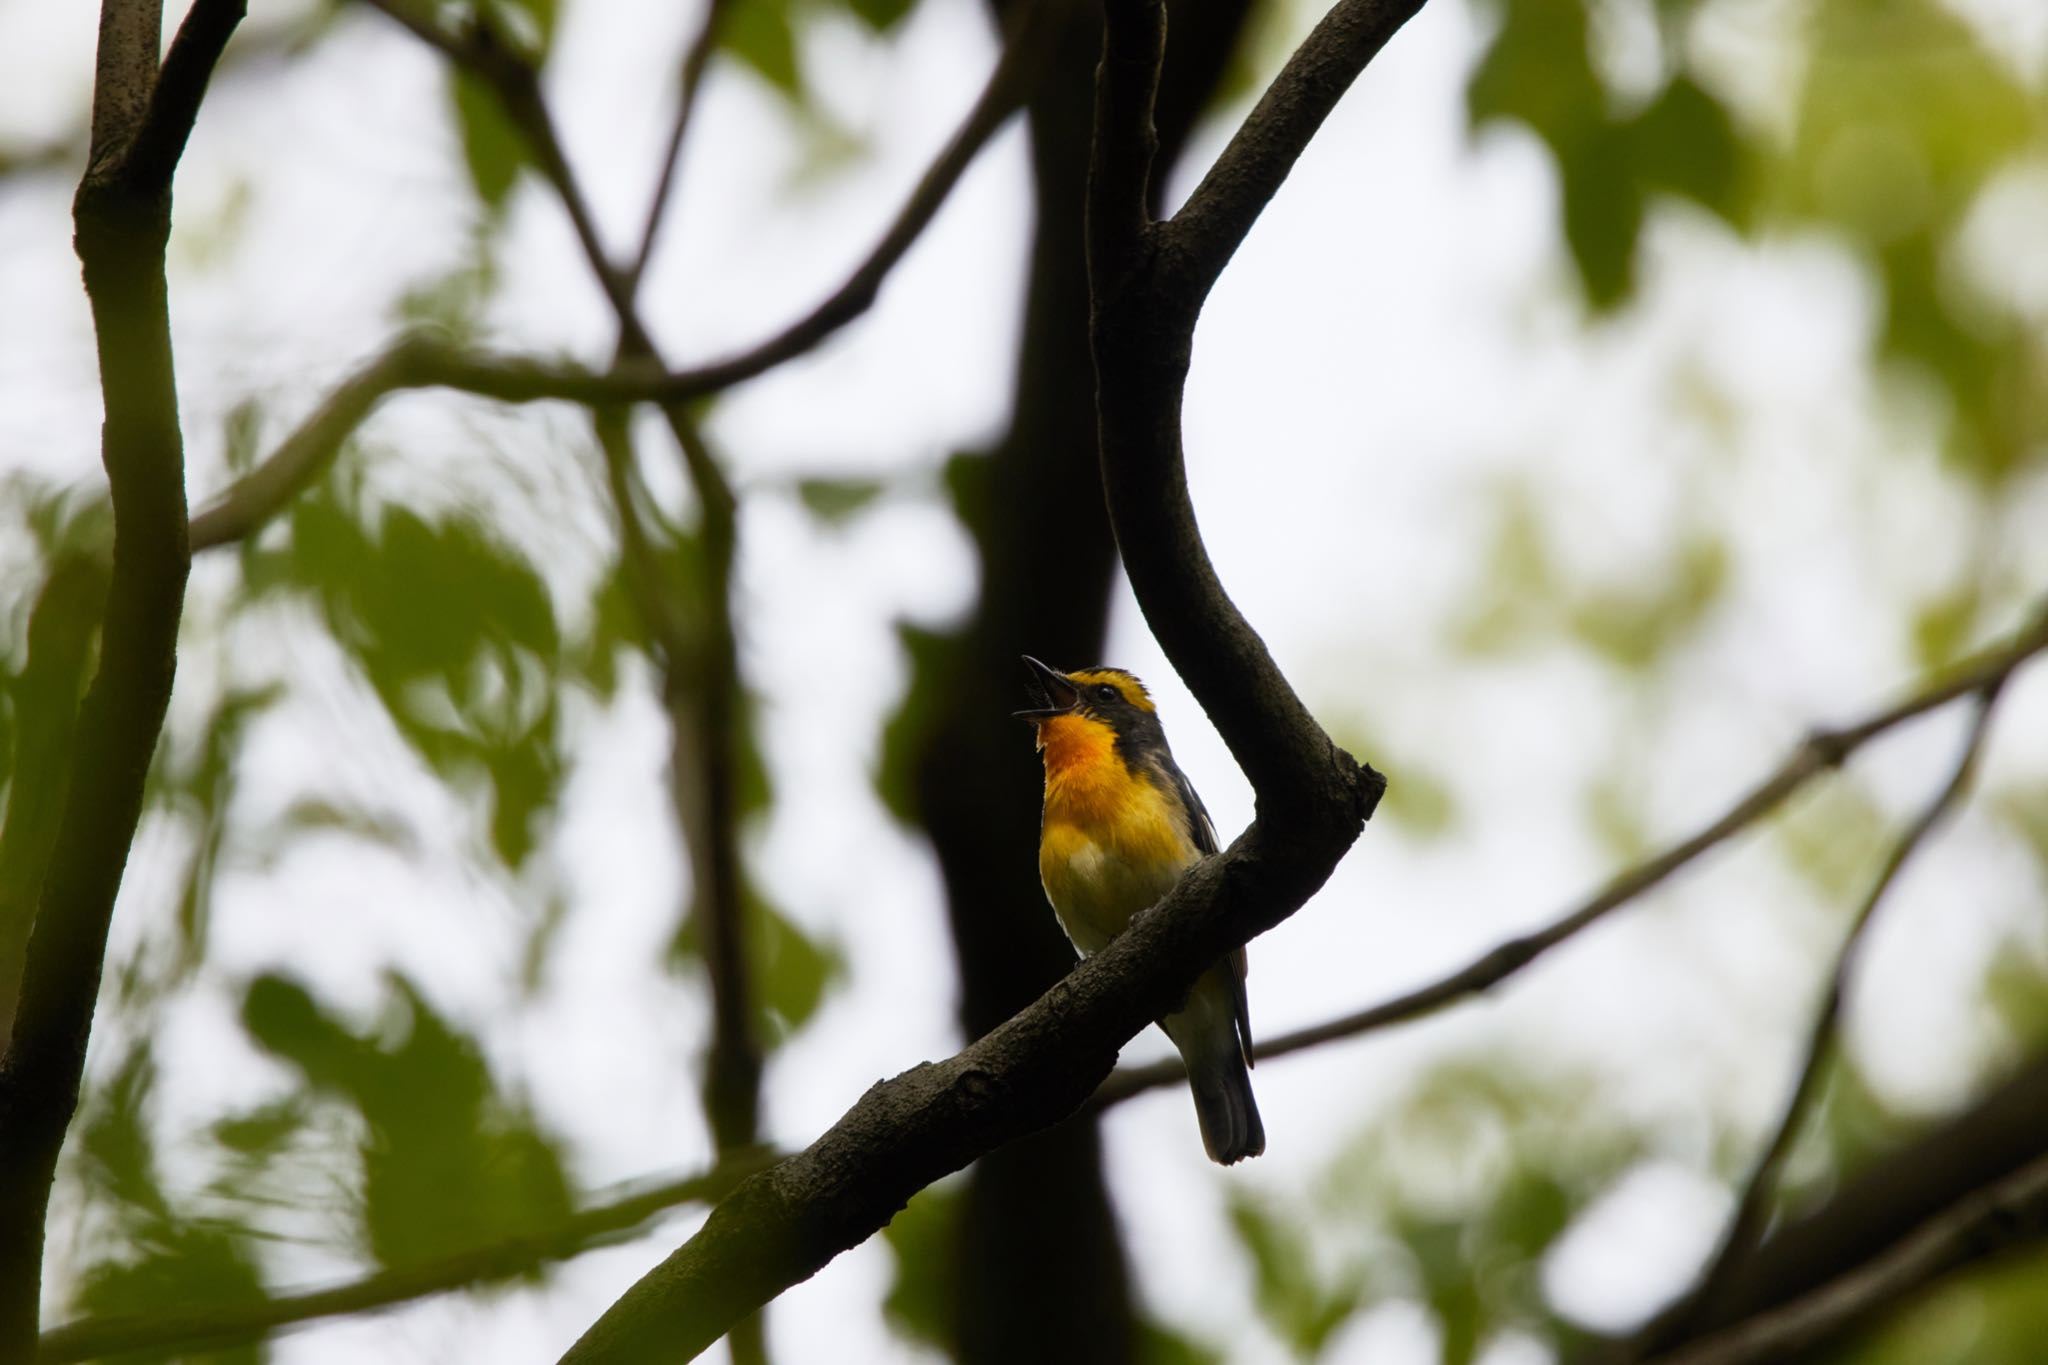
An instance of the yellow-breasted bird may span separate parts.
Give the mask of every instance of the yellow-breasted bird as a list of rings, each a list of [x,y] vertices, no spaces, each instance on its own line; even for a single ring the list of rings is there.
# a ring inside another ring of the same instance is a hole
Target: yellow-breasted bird
[[[1102,667],[1064,674],[1026,655],[1039,706],[1016,714],[1034,723],[1046,774],[1039,860],[1043,887],[1066,934],[1083,957],[1103,948],[1139,912],[1161,899],[1188,866],[1219,849],[1208,813],[1172,757],[1153,702],[1139,679],[1120,669]],[[1182,1009],[1159,1021],[1186,1063],[1205,1150],[1218,1163],[1230,1164],[1264,1151],[1265,1135],[1250,1084],[1251,1048],[1244,949],[1240,948],[1199,977]]]

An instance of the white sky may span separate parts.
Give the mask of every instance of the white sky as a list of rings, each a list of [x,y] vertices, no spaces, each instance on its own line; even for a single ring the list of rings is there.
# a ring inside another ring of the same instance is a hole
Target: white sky
[[[1467,5],[1440,0],[1400,35],[1330,122],[1224,277],[1202,320],[1186,412],[1190,477],[1211,550],[1230,589],[1319,714],[1379,736],[1396,781],[1405,761],[1449,782],[1463,817],[1453,837],[1419,843],[1378,822],[1317,901],[1254,947],[1254,1019],[1272,1035],[1411,986],[1569,905],[1612,869],[1582,817],[1587,783],[1619,769],[1653,839],[1685,833],[1773,765],[1808,724],[1859,715],[1911,673],[1900,608],[1949,582],[1976,523],[1934,465],[1932,421],[1864,366],[1874,301],[1854,263],[1823,240],[1741,243],[1690,211],[1653,214],[1641,308],[1584,332],[1557,242],[1554,174],[1527,136],[1465,136],[1462,86],[1485,24]],[[948,621],[972,601],[972,556],[925,482],[943,459],[1001,429],[1027,228],[1022,134],[1010,128],[980,160],[868,315],[818,352],[732,394],[712,426],[747,497],[740,588],[746,671],[769,698],[766,743],[783,798],[749,852],[777,902],[848,955],[847,983],[769,1071],[768,1136],[800,1146],[878,1077],[954,1048],[949,953],[930,864],[867,794],[877,726],[904,682],[890,620]],[[403,814],[424,851],[409,859],[322,840],[222,878],[209,977],[157,1023],[164,1125],[179,1132],[281,1084],[233,1022],[239,987],[256,970],[290,968],[341,1005],[370,1009],[392,964],[423,980],[572,1140],[588,1185],[703,1164],[708,1148],[687,1068],[705,1032],[696,996],[648,977],[682,883],[661,794],[662,724],[643,687],[609,714],[583,709],[568,817],[528,882],[508,888],[458,868],[476,826],[370,718],[322,643],[269,619],[187,652],[176,715],[191,724],[221,679],[292,675],[302,692],[256,731],[238,814],[259,826],[306,792],[345,793]],[[1752,1136],[1770,1121],[1841,922],[1753,839],[1529,973],[1496,1002],[1258,1069],[1270,1154],[1226,1174],[1204,1161],[1185,1096],[1167,1091],[1119,1109],[1107,1123],[1110,1172],[1140,1285],[1163,1316],[1249,1362],[1287,1358],[1257,1323],[1222,1201],[1232,1184],[1313,1202],[1321,1170],[1436,1058],[1500,1044],[1603,1083],[1602,1101],[1673,1136],[1674,1156],[1634,1172],[1552,1259],[1548,1283],[1571,1311],[1614,1325],[1681,1284],[1725,1207],[1701,1171],[1720,1121]],[[172,298],[195,503],[221,488],[220,421],[253,394],[273,438],[388,335],[396,295],[459,257],[470,208],[433,58],[388,25],[353,14],[305,61],[221,83],[180,175]],[[676,361],[722,353],[800,312],[860,257],[979,87],[993,50],[977,7],[926,3],[888,44],[821,22],[806,51],[828,115],[864,146],[848,165],[819,168],[773,96],[730,66],[713,73],[647,302]],[[1491,487],[1507,479],[1535,490],[1574,580],[1654,570],[1672,539],[1701,523],[1730,534],[1733,588],[1668,684],[1647,690],[1561,651],[1480,664],[1448,648],[1446,627],[1485,567]],[[1967,815],[1914,864],[1884,915],[1851,1016],[1859,1057],[1898,1102],[1944,1105],[1998,1044],[1974,995],[1988,954],[2042,892],[1979,815]],[[365,430],[387,496],[486,500],[571,592],[598,564],[584,428],[573,413],[419,395],[390,403]],[[69,247],[68,186],[53,180],[0,191],[0,468],[95,478],[98,411],[90,333]],[[574,159],[613,242],[637,230],[690,12],[648,1],[569,6],[549,85]],[[690,1228],[686,1215],[639,1242],[580,1258],[542,1290],[430,1302],[285,1338],[278,1361],[546,1361]],[[602,358],[611,330],[557,205],[530,184],[514,200],[492,333],[501,344]],[[777,1303],[772,1348],[783,1365],[905,1357],[877,1313],[891,1258],[870,1243]],[[33,135],[84,98],[90,66],[90,6],[0,6],[0,129]],[[1123,598],[1109,657],[1152,682],[1179,757],[1227,835],[1249,819],[1248,790]],[[2003,183],[1980,228],[2023,306],[2048,317],[2048,255],[2036,231],[2048,166]],[[2048,674],[2032,675],[2002,708],[1986,790],[2048,772]],[[1946,717],[1871,755],[1871,790],[1895,814],[1923,800],[1960,732]],[[788,488],[812,473],[903,475],[913,488],[841,533],[814,526]],[[176,891],[181,843],[155,830],[130,870],[115,951],[146,937]],[[2003,513],[1990,552],[2009,582],[2046,583],[2048,490],[2036,482]],[[1348,1328],[1331,1359],[1433,1360],[1423,1319],[1393,1307]],[[534,906],[557,890],[576,904],[539,999],[519,999],[518,962]],[[2048,25],[2024,0],[1967,4],[2024,69],[2041,70]],[[1724,56],[1785,25],[1784,6],[1745,0],[1700,45]],[[503,507],[507,466],[559,491],[536,509]],[[230,562],[206,561],[194,584],[199,618],[232,586]],[[310,1283],[347,1272],[334,1258],[295,1252],[282,1279]],[[1742,92],[1766,123],[1783,87]],[[1491,1365],[1530,1359],[1528,1343],[1504,1343]]]

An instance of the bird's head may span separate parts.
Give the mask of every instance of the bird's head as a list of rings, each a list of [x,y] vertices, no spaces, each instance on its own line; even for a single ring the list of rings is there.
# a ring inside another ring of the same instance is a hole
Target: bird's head
[[[1144,685],[1133,674],[1117,668],[1099,667],[1068,673],[1061,672],[1028,655],[1024,657],[1036,706],[1014,713],[1039,727],[1041,747],[1047,741],[1047,731],[1081,727],[1102,727],[1118,740],[1150,739],[1159,729],[1156,709]]]

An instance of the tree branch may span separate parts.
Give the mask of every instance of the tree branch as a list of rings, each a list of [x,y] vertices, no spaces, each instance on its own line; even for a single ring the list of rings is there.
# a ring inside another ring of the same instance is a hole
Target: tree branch
[[[168,1313],[99,1316],[65,1324],[42,1334],[35,1358],[37,1365],[56,1365],[143,1350],[179,1352],[221,1348],[261,1339],[284,1329],[324,1318],[383,1309],[433,1295],[518,1277],[631,1234],[658,1215],[686,1204],[714,1200],[776,1157],[772,1152],[729,1155],[710,1171],[653,1183],[578,1211],[552,1227],[418,1265],[379,1271],[344,1284],[275,1296],[251,1302],[189,1308]]]
[[[974,156],[1016,108],[1042,72],[1056,26],[1051,15],[1071,0],[1046,0],[1027,8],[1025,19],[1006,47],[978,100],[870,253],[838,289],[796,322],[751,347],[703,366],[672,371],[644,359],[623,360],[608,371],[520,356],[464,351],[421,337],[408,337],[362,367],[269,457],[194,519],[194,550],[225,545],[257,529],[321,472],[344,440],[387,395],[404,390],[439,386],[509,403],[557,400],[596,406],[649,402],[666,405],[699,399],[744,382],[808,351],[864,312],[877,297],[881,284],[932,219]],[[460,41],[400,4],[368,2],[445,54],[460,51]]]
[[[1968,694],[1996,690],[2018,668],[2048,648],[2048,603],[2006,642],[1962,661],[1930,683],[1868,717],[1839,728],[1812,731],[1780,767],[1695,834],[1617,875],[1599,892],[1546,927],[1501,943],[1445,977],[1363,1010],[1262,1042],[1254,1051],[1261,1061],[1418,1019],[1491,989],[1577,934],[1650,891],[1706,853],[1770,815],[1813,778],[1837,768],[1862,747],[1900,725]],[[1103,1108],[1144,1092],[1184,1081],[1186,1071],[1176,1058],[1145,1066],[1119,1069],[1097,1092],[1095,1104]]]
[[[1867,931],[1898,874],[1933,829],[1955,805],[1972,780],[2004,677],[1999,677],[1981,690],[1971,728],[1950,777],[1894,844],[1856,914],[1836,958],[1826,992],[1812,1022],[1798,1075],[1774,1132],[1756,1159],[1717,1247],[1691,1290],[1653,1320],[1640,1337],[1646,1348],[1685,1333],[1689,1323],[1718,1299],[1735,1272],[1754,1254],[1776,1193],[1779,1175],[1819,1091],[1820,1076],[1831,1054],[1851,974]]]
[[[614,1304],[563,1359],[575,1364],[693,1356],[737,1320],[879,1228],[919,1189],[994,1147],[1072,1112],[1105,1074],[1122,1042],[1179,1003],[1193,979],[1227,951],[1285,918],[1322,884],[1375,805],[1383,780],[1339,751],[1309,716],[1217,582],[1194,527],[1179,458],[1179,385],[1199,301],[1170,297],[1141,254],[1144,148],[1102,148],[1109,139],[1148,136],[1121,112],[1150,110],[1162,23],[1156,4],[1124,12],[1111,0],[1090,200],[1092,335],[1103,465],[1111,518],[1140,602],[1170,656],[1223,730],[1259,795],[1259,816],[1226,852],[1193,868],[1162,901],[1028,1008],[953,1057],[880,1083],[810,1148],[746,1183],[717,1206],[700,1232]],[[1274,740],[1271,755],[1248,754],[1249,743]],[[1135,195],[1140,232],[1129,232]]]
[[[143,122],[125,159],[124,174],[143,192],[168,194],[172,176],[195,124],[201,102],[225,47],[247,12],[246,0],[195,0],[175,36],[152,89]]]
[[[45,1332],[38,1360],[55,1363],[144,1348],[174,1349],[243,1340],[305,1320],[375,1308],[520,1272],[541,1260],[565,1259],[615,1231],[627,1230],[668,1207],[717,1195],[774,1158],[764,1155],[722,1163],[716,1172],[658,1184],[645,1192],[591,1207],[553,1230],[515,1244],[481,1248],[430,1266],[377,1274],[346,1286],[279,1297],[255,1305],[162,1317],[88,1319]],[[2022,665],[2048,647],[2048,616],[2003,643],[1963,662],[1942,678],[1860,721],[1814,734],[1758,792],[1775,788],[1793,767],[1804,773],[1798,785],[1830,769],[1890,730],[1966,694],[1995,690]],[[1497,950],[1444,981],[1359,1013],[1270,1040],[1257,1050],[1261,1060],[1282,1056],[1414,1018],[1486,988],[1534,959]],[[1998,1135],[2044,1132],[2034,1117],[2041,1081],[2023,1077],[1933,1136],[1901,1152],[1901,1160],[1915,1171],[1942,1164],[2006,1170],[2012,1164],[1975,1154],[1957,1163],[1931,1154],[1954,1131],[1976,1154],[1988,1140],[1977,1131],[1989,1123]],[[1754,814],[1736,827],[1725,816],[1700,834],[1623,875],[1597,897],[1559,923],[1586,925],[1585,910],[1628,888],[1608,909],[1636,898],[1691,860],[1780,805],[1796,786],[1760,807],[1755,792],[1734,807]],[[1091,1104],[1104,1110],[1151,1089],[1185,1080],[1181,1067],[1168,1065],[1118,1070],[1095,1093]],[[1790,1236],[1812,1242],[1811,1226],[1826,1219],[1824,1208],[1773,1234],[1767,1249]],[[1843,1196],[1860,1210],[1871,1207],[1873,1193],[1844,1188]],[[1482,985],[1470,984],[1482,965],[1492,963],[1494,975]],[[1834,1303],[1835,1288],[1810,1290],[1799,1302],[1826,1297]],[[1820,1319],[1801,1311],[1797,1320],[1818,1335]],[[1900,1173],[1878,1178],[1885,1190],[1899,1187]],[[1755,1321],[1773,1320],[1780,1309],[1766,1307]],[[1844,1310],[1837,1306],[1824,1321],[1839,1325]],[[1796,1259],[1810,1264],[1816,1253],[1802,1249]],[[1959,1204],[1986,1197],[1980,1192],[1961,1196]],[[1846,1285],[1863,1272],[1851,1269],[1841,1280]],[[1810,755],[1837,755],[1832,761],[1813,762]]]
[[[1178,214],[1167,224],[1166,249],[1186,289],[1205,295],[1351,83],[1399,28],[1421,9],[1426,0],[1342,0],[1331,9],[1291,57]]]
[[[1937,1214],[1920,1228],[1868,1262],[1782,1306],[1761,1312],[1704,1340],[1656,1357],[1653,1365],[1756,1365],[1799,1358],[1846,1327],[1894,1304],[1958,1268],[2048,1233],[2048,1156]]]
[[[1179,415],[1195,323],[1208,288],[1171,265],[1170,231],[1144,224],[1151,110],[1165,15],[1160,0],[1115,0],[1106,7],[1106,40],[1097,110],[1099,132],[1088,206],[1089,265],[1095,309],[1091,329],[1106,502],[1134,592],[1156,638],[1216,726],[1256,793],[1261,822],[1273,835],[1301,849],[1347,847],[1384,785],[1375,773],[1361,783],[1357,764],[1335,746],[1308,712],[1222,587],[1201,539],[1186,484]],[[1299,50],[1276,79],[1276,87],[1299,81]],[[1361,69],[1370,53],[1355,53]]]
[[[679,171],[680,157],[692,122],[702,83],[732,0],[705,0],[704,12],[694,38],[686,50],[679,68],[677,108],[634,257],[623,273],[629,292],[636,294],[648,268],[666,209],[671,199]]]
[[[145,122],[157,71],[162,28],[161,0],[109,0],[101,6],[96,54],[86,182],[103,182],[110,179]]]
[[[114,546],[96,673],[80,707],[72,767],[26,953],[17,1017],[0,1072],[0,1359],[28,1359],[36,1345],[45,1221],[58,1155],[76,1108],[113,905],[141,812],[144,783],[168,705],[189,555],[180,430],[163,259],[170,226],[170,176],[210,68],[241,8],[200,0],[178,38],[185,55],[161,104],[152,99],[161,18],[157,0],[106,0],[96,64],[92,155],[73,205],[77,249],[93,318],[105,414],[101,449],[113,506]]]

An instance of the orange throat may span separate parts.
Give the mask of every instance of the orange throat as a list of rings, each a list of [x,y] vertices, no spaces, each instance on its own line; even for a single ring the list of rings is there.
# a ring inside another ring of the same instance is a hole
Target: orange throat
[[[1115,732],[1110,726],[1086,716],[1067,714],[1048,718],[1038,723],[1038,742],[1045,768],[1045,817],[1047,823],[1074,823],[1086,827],[1114,815],[1132,780],[1115,750]]]

